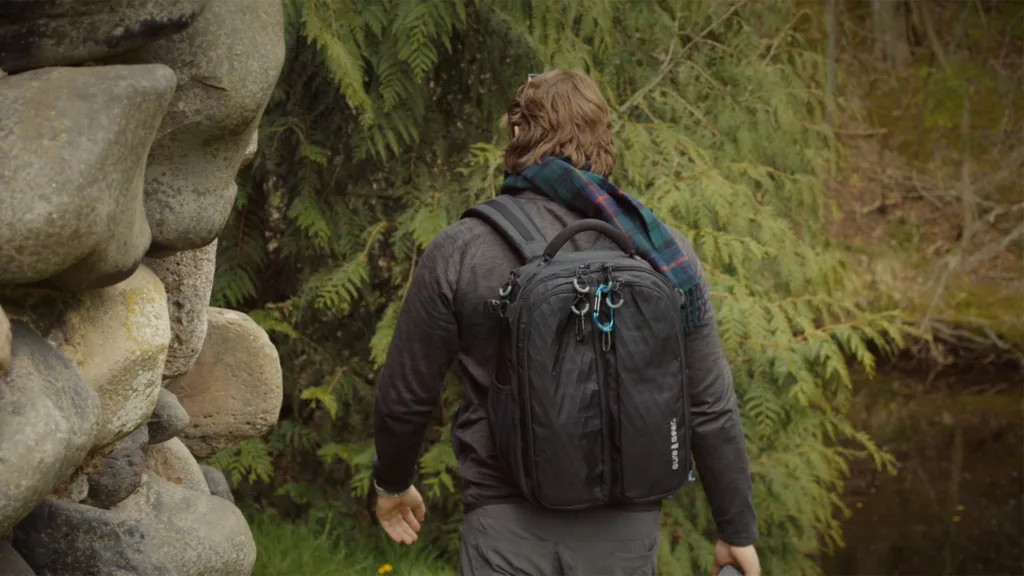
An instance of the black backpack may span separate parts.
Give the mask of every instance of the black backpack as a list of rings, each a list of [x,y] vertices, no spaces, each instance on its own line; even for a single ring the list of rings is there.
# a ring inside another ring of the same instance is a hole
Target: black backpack
[[[513,197],[503,195],[468,210],[462,217],[475,217],[489,224],[520,254],[524,264],[513,270],[496,298],[485,303],[500,320],[501,326],[494,380],[489,389],[487,412],[496,450],[528,500],[551,510],[577,510],[615,503],[645,503],[669,497],[692,479],[690,461],[690,420],[680,311],[685,296],[636,253],[632,241],[608,223],[588,218],[569,225],[548,242],[538,227]],[[558,252],[573,236],[586,231],[597,231],[612,239],[619,249]]]

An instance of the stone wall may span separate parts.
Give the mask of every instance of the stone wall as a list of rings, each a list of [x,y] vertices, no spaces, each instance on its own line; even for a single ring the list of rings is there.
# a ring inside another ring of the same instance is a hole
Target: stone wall
[[[196,462],[244,439],[261,435],[276,423],[282,400],[282,375],[277,352],[265,332],[243,313],[209,308],[218,238],[236,196],[235,175],[256,151],[258,123],[280,73],[285,54],[282,0],[0,0],[0,574],[11,576],[58,574],[220,575],[251,574],[256,545],[221,473]]]

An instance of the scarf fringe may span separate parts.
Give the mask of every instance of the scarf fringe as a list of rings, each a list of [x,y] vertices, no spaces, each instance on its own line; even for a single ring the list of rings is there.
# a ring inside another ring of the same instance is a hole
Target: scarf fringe
[[[684,333],[688,335],[701,326],[707,311],[707,295],[700,284],[699,283],[682,290],[685,298],[685,302],[681,308],[681,318],[683,323]]]

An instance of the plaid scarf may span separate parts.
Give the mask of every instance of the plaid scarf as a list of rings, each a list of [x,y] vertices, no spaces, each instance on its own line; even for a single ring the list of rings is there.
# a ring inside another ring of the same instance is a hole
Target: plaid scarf
[[[579,169],[560,159],[548,156],[519,174],[506,174],[501,190],[502,195],[525,191],[540,191],[551,199],[578,213],[610,223],[631,239],[640,255],[685,295],[685,302],[682,311],[684,330],[688,333],[700,325],[708,308],[708,291],[692,265],[663,223],[646,207],[620,190],[604,177],[584,169]]]

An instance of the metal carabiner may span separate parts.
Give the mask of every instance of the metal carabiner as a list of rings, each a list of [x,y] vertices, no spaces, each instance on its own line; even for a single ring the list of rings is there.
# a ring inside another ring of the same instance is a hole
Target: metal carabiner
[[[575,314],[582,316],[588,312],[590,308],[590,303],[585,299],[579,298],[573,303],[571,307],[571,311]],[[577,308],[577,305],[582,302],[583,306],[582,309]]]
[[[594,295],[594,307],[595,315],[600,313],[602,299],[602,295],[607,291],[609,287],[604,284],[599,284],[595,290]]]
[[[614,326],[614,314],[610,312],[609,320],[607,324],[602,323],[599,318],[599,314],[596,310],[592,315],[593,323],[603,332],[609,332],[613,330]]]
[[[585,339],[586,331],[586,323],[584,315],[580,314],[577,318],[576,329],[576,338],[577,342],[581,342]]]
[[[622,306],[624,302],[621,292],[616,289],[612,289],[611,293],[606,298],[606,303],[608,307],[614,310]],[[613,303],[612,297],[618,293],[619,299],[617,303]]]

